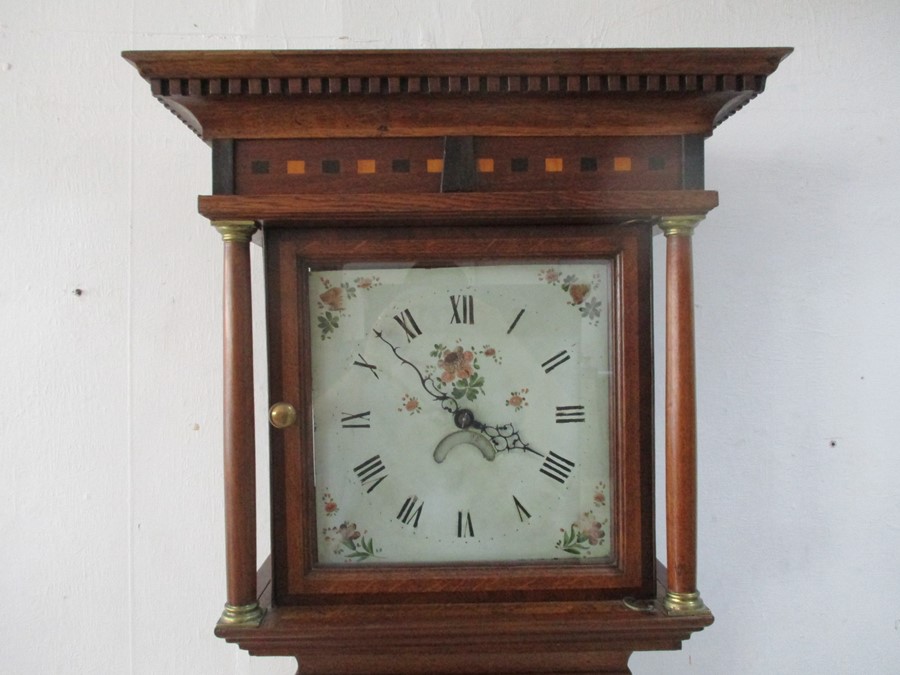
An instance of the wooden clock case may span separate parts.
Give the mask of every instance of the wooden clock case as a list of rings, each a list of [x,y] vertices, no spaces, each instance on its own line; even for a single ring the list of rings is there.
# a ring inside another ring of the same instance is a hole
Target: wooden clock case
[[[714,620],[696,590],[696,449],[691,234],[717,202],[716,192],[704,190],[703,143],[716,126],[761,92],[767,78],[791,49],[746,49],[249,52],[128,52],[124,55],[150,84],[152,93],[213,148],[213,195],[200,197],[199,208],[223,236],[225,254],[224,329],[227,604],[215,633],[254,654],[295,656],[303,673],[629,673],[627,661],[634,650],[673,649]],[[617,474],[617,567],[602,573],[550,565],[524,571],[499,565],[450,569],[341,570],[336,578],[316,569],[310,538],[309,460],[308,377],[302,373],[304,324],[292,264],[299,252],[339,261],[348,249],[389,260],[419,252],[428,261],[447,239],[474,241],[471,258],[495,241],[509,258],[560,257],[603,240],[620,256],[620,345],[621,405],[633,421],[622,437],[628,450]],[[273,545],[270,560],[256,570],[255,457],[249,247],[261,230],[266,251],[271,404],[289,400],[300,414],[297,424],[286,407],[274,408],[271,447]],[[655,561],[653,496],[651,232],[666,235],[666,567]]]

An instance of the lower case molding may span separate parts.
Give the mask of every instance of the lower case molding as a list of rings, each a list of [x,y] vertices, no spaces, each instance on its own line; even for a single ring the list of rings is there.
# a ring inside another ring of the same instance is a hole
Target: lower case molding
[[[215,634],[255,655],[292,656],[299,661],[298,675],[323,675],[335,673],[354,675],[398,675],[456,673],[514,673],[521,675],[532,673],[631,673],[626,663],[634,651],[681,649],[681,642],[713,622],[712,614],[671,615],[662,605],[667,590],[660,585],[658,599],[637,610],[621,601],[477,604],[458,604],[271,607],[267,564],[260,571],[260,606],[267,611],[259,627],[219,624]]]

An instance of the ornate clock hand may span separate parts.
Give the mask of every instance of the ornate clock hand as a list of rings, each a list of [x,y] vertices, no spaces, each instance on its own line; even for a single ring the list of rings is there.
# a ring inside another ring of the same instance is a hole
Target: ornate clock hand
[[[454,414],[454,423],[461,429],[473,428],[485,435],[491,442],[498,452],[503,452],[513,450],[522,450],[545,458],[544,453],[539,452],[524,442],[519,433],[511,423],[498,426],[487,425],[478,421],[469,409],[459,409]]]
[[[374,335],[387,345],[398,360],[412,368],[416,373],[425,392],[434,400],[440,403],[441,407],[447,412],[453,414],[457,412],[459,405],[457,401],[452,397],[440,391],[431,377],[423,374],[417,366],[400,355],[398,348],[385,338],[384,339],[382,332],[373,329]]]
[[[387,345],[398,360],[412,368],[416,373],[425,392],[434,400],[440,403],[442,408],[453,415],[456,426],[468,433],[455,432],[442,439],[434,453],[435,460],[439,463],[443,461],[451,448],[461,443],[470,443],[479,448],[486,459],[492,461],[496,453],[514,450],[522,450],[542,457],[546,455],[531,447],[522,439],[519,433],[511,423],[498,426],[487,425],[478,421],[469,409],[460,409],[456,399],[440,391],[430,376],[426,375],[414,364],[400,355],[398,348],[385,338],[381,331],[373,330],[375,336]],[[468,429],[476,429],[479,435]],[[484,442],[486,437],[491,444]]]

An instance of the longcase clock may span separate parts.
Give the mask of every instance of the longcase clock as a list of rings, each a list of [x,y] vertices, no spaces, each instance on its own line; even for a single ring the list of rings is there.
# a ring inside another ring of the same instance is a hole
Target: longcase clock
[[[691,236],[718,198],[704,187],[703,144],[716,126],[757,95],[789,49],[649,50],[326,52],[127,52],[156,97],[212,147],[213,195],[200,197],[200,209],[224,239],[225,478],[227,602],[215,633],[254,654],[295,656],[301,673],[626,673],[634,650],[673,649],[713,621],[696,584],[696,443]],[[268,357],[272,540],[270,560],[257,571],[249,248],[251,240],[264,247]],[[667,239],[665,327],[666,565],[657,561],[655,543],[651,237],[660,231]]]

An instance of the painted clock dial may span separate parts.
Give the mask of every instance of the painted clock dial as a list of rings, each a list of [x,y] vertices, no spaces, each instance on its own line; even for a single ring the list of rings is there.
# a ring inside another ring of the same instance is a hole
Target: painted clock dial
[[[611,557],[610,432],[610,262],[595,261],[432,267],[358,265],[308,271],[317,544],[318,564],[446,563],[570,559],[602,560]]]

